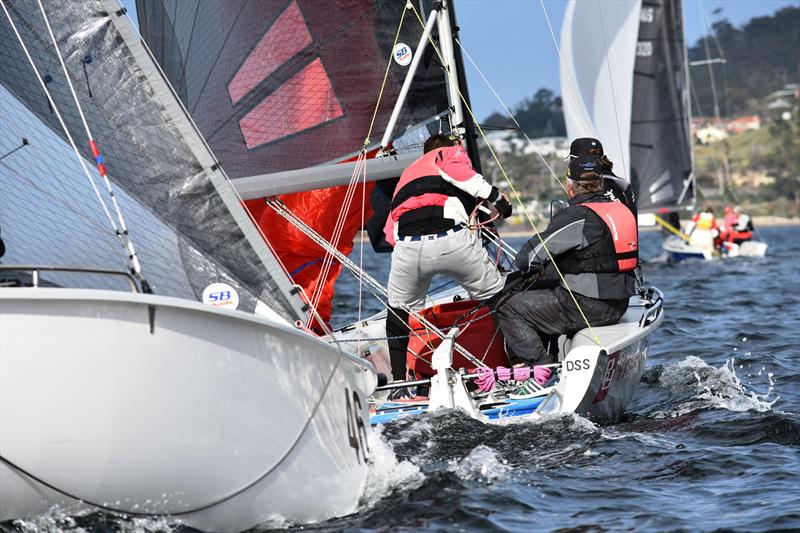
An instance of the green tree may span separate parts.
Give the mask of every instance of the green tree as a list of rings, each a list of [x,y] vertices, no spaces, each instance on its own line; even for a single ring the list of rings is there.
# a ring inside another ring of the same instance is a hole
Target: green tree
[[[712,69],[716,86],[720,111],[723,116],[737,116],[747,113],[760,111],[760,100],[785,84],[800,81],[800,7],[785,7],[768,16],[753,18],[740,28],[735,27],[725,18],[713,23],[712,33],[698,40],[688,51],[690,60],[700,60],[719,57],[726,58],[725,65],[715,64]],[[701,108],[693,111],[694,115],[709,116],[713,114],[714,104],[708,67],[698,66],[691,69],[693,87]]]

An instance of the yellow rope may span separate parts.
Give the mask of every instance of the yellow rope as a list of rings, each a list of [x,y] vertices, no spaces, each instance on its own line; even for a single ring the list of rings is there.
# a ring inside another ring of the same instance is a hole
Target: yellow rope
[[[657,215],[654,215],[656,222],[666,229],[680,237],[687,242],[690,242],[690,237],[685,234],[677,228]]]
[[[601,342],[560,270],[541,235],[526,208],[512,182],[488,140],[475,115],[466,99],[458,86],[455,86],[458,94],[479,132],[504,178],[513,192],[514,196],[547,254],[564,286],[567,290],[587,326],[596,344],[600,346]],[[449,71],[449,65],[447,65],[439,50],[431,36],[428,36],[429,41],[436,52],[441,64]],[[412,8],[420,24],[424,28],[425,24],[415,6],[412,3]]]
[[[397,44],[408,6],[403,8],[400,21],[397,29],[394,41],[391,48],[389,60],[388,60],[379,94],[369,127],[367,135],[364,142],[364,147],[368,146],[370,142],[370,138],[375,122],[382,98],[392,61],[394,50]]]

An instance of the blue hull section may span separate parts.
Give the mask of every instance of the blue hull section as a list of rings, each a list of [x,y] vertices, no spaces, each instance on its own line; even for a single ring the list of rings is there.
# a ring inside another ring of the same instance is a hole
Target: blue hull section
[[[515,400],[511,399],[505,400],[503,404],[480,411],[482,414],[491,420],[503,419],[523,416],[532,414],[544,400],[546,396],[539,396],[535,398]],[[370,417],[370,421],[372,425],[384,424],[408,416],[418,416],[427,412],[427,405],[418,405],[395,402],[387,402],[380,405]]]
[[[675,252],[669,251],[669,259],[674,262],[678,262],[691,259],[695,259],[704,260],[705,256],[701,253],[693,253]]]

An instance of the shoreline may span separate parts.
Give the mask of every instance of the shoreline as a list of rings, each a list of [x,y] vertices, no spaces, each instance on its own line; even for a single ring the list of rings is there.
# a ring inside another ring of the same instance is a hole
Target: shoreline
[[[800,225],[800,218],[796,217],[781,217],[768,215],[766,216],[752,216],[753,222],[757,232],[759,227],[787,226],[796,226]],[[499,228],[500,232],[503,237],[524,237],[532,235],[532,229],[518,225],[513,226],[503,226]],[[647,232],[660,231],[661,227],[657,224],[652,226],[639,226],[639,232]],[[546,223],[540,230],[546,227]]]
[[[765,216],[753,216],[753,223],[757,231],[761,227],[792,226],[800,226],[800,217],[783,217],[767,215]],[[519,237],[530,237],[534,231],[526,226],[517,225],[511,226],[506,225],[499,228],[500,233],[503,238],[510,237],[514,238]],[[661,227],[657,224],[653,226],[639,226],[639,232],[649,232],[660,231]],[[358,242],[359,238],[366,241],[370,241],[365,231],[358,233],[353,241]],[[537,223],[537,229],[543,230],[546,224],[540,227]]]

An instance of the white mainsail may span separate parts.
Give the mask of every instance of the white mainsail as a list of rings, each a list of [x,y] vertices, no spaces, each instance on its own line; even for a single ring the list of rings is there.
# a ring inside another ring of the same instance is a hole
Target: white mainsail
[[[630,181],[635,192],[639,214],[672,211],[693,198],[692,163],[689,118],[688,71],[680,0],[622,0],[611,2],[588,0],[568,3],[561,37],[561,81],[567,130],[570,138],[590,136],[600,139],[614,166],[615,173]]]
[[[610,159],[615,162],[618,175],[630,180],[630,132],[634,66],[642,0],[618,0],[611,2],[600,0],[587,0],[578,2],[573,0],[567,6],[561,34],[561,82],[566,126],[569,138],[592,137],[600,139]]]

